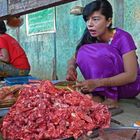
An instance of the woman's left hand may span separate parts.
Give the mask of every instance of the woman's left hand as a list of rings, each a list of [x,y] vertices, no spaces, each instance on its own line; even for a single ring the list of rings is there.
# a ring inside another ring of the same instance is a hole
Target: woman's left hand
[[[95,90],[95,88],[99,87],[98,80],[86,80],[79,82],[73,87],[78,88],[82,91],[80,92],[87,93],[91,92]]]

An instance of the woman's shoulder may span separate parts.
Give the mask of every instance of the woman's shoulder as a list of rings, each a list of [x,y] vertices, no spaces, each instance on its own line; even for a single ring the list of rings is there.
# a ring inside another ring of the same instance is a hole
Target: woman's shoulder
[[[116,27],[118,28],[114,28],[116,29],[116,33],[119,37],[124,36],[128,37],[132,35],[127,31],[126,31],[123,29]]]
[[[120,28],[115,28],[115,34],[113,38],[113,43],[118,42],[131,41],[133,41],[133,39],[132,35],[128,32]]]
[[[10,35],[6,33],[2,34],[0,36],[1,39],[6,39],[10,37]]]
[[[123,54],[126,53],[132,50],[135,50],[136,48],[135,42],[134,41],[130,33],[120,28],[116,28],[116,34],[114,40],[114,42],[112,44],[114,43],[120,51],[122,55]]]

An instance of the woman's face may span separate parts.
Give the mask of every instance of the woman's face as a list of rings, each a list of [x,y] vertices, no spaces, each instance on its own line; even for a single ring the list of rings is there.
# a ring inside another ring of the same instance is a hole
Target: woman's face
[[[94,12],[93,13],[93,14],[89,16],[89,17],[86,23],[88,29],[92,37],[100,37],[105,34],[108,29],[108,28],[111,23],[111,18],[107,20],[106,19],[104,15],[102,15],[100,11],[96,11]]]

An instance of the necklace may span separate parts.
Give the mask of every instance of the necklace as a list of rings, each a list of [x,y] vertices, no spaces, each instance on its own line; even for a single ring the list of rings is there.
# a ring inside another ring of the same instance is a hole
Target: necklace
[[[111,37],[107,43],[110,45],[112,43],[113,37]]]
[[[108,44],[110,45],[111,44],[113,39],[116,32],[116,29],[113,29],[113,36],[109,39]]]
[[[96,40],[96,43],[106,43],[110,45],[113,39],[113,37],[112,37],[106,42],[102,42],[98,40]]]
[[[114,30],[113,28],[112,33],[113,33],[108,41],[103,42],[97,38],[96,41],[96,43],[106,43],[110,45],[111,44],[113,39],[116,32],[115,28]]]

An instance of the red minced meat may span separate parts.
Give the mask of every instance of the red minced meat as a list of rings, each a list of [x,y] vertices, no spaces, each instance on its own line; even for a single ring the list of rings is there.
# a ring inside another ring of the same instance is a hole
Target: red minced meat
[[[4,117],[1,129],[2,134],[4,139],[13,140],[41,140],[46,139],[51,140],[56,139],[67,138],[72,136],[76,139],[81,135],[86,133],[91,130],[97,128],[106,128],[110,126],[110,122],[111,116],[108,110],[107,106],[94,102],[90,96],[81,94],[76,91],[70,91],[63,89],[59,89],[54,86],[50,81],[42,81],[37,84],[28,85],[20,91],[19,96],[16,102],[10,109],[7,115]]]

